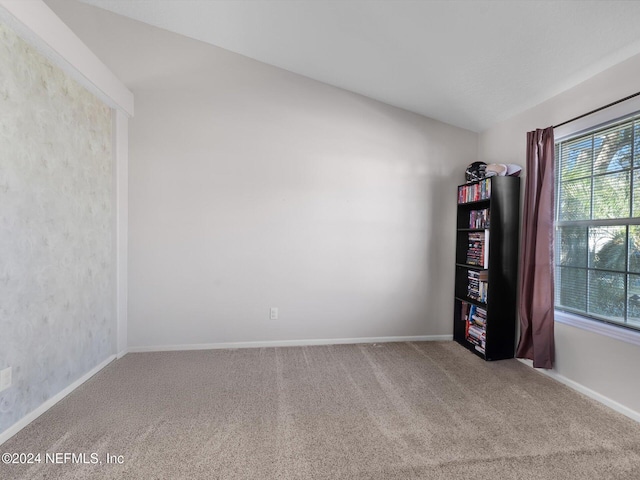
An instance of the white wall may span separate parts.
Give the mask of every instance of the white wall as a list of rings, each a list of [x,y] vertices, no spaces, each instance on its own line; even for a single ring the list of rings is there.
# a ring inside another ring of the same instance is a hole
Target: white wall
[[[547,101],[480,134],[479,141],[479,160],[487,162],[514,163],[525,165],[526,131],[558,124],[638,91],[638,78],[640,74],[640,56],[636,56]],[[640,347],[601,335],[588,332],[572,326],[556,323],[556,365],[553,371],[571,382],[575,382],[636,412],[640,412],[640,384],[638,380],[637,367],[640,363]]]
[[[129,345],[136,347],[258,341],[451,334],[455,187],[463,178],[464,167],[475,159],[476,135],[208,46],[156,30],[164,63],[182,67],[154,73],[152,81],[136,86],[136,116],[131,123],[130,144]],[[280,307],[280,319],[269,320],[270,306]]]
[[[119,358],[127,353],[128,342],[127,338],[128,330],[128,225],[128,118],[126,114],[118,110],[113,112],[113,139],[114,161],[114,203],[113,207],[114,213],[114,234],[113,243],[116,262],[116,274],[114,279],[115,301],[115,308],[117,321],[116,336],[116,351]]]
[[[243,92],[229,103],[223,90],[197,96],[192,93],[136,91],[138,114],[131,126],[130,215],[130,346],[271,340],[441,334],[451,334],[450,302],[452,283],[452,201],[462,165],[473,155],[474,136],[286,75]],[[280,307],[280,320],[269,321],[269,306]]]

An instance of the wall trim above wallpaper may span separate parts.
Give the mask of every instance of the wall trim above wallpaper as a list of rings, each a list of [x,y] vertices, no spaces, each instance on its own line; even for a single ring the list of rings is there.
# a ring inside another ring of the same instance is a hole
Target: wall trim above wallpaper
[[[365,343],[369,344],[378,343],[403,342],[440,341],[452,341],[453,335],[448,335],[400,336],[376,337],[346,338],[322,339],[290,340],[261,341],[241,342],[229,342],[198,344],[168,345],[129,347],[128,353],[195,350],[226,349],[260,348],[267,347],[294,347],[303,346],[326,345],[354,344]]]
[[[104,368],[109,364],[116,359],[116,355],[112,355],[101,363],[54,396],[49,399],[27,415],[23,417],[18,421],[0,434],[0,445],[1,445],[43,414]]]
[[[0,0],[0,19],[15,31],[46,58],[110,107],[124,112],[131,118],[134,114],[134,95],[108,68],[42,0]]]

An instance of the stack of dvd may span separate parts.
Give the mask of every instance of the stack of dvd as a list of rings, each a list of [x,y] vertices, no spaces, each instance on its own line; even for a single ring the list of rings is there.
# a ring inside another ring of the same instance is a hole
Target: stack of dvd
[[[485,236],[483,232],[472,232],[468,234],[468,246],[466,260],[466,264],[473,265],[484,266],[484,240]]]
[[[469,216],[469,228],[476,229],[480,229],[489,228],[490,224],[489,217],[489,209],[488,208],[481,210],[471,210]]]
[[[488,281],[488,271],[484,270],[480,271],[476,270],[468,270],[468,285],[467,296],[471,299],[485,303],[487,303]]]
[[[467,325],[466,326],[466,340],[474,345],[477,350],[483,353],[485,352],[486,342],[486,321],[487,317],[486,310],[472,304],[469,309]]]

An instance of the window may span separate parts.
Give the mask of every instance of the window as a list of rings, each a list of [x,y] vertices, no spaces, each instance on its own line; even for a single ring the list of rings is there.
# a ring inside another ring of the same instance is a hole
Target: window
[[[555,309],[640,331],[640,115],[621,121],[556,143],[556,194]]]

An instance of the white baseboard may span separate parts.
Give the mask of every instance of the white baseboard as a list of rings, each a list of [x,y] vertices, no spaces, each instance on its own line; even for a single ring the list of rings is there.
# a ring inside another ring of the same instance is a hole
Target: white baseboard
[[[219,343],[197,344],[166,345],[150,346],[129,347],[127,351],[132,353],[151,352],[193,350],[226,349],[260,348],[267,347],[281,347],[346,344],[375,343],[404,342],[425,341],[452,341],[452,335],[428,335],[425,336],[372,337],[350,338],[324,339],[292,340],[263,341],[249,342],[225,342]]]
[[[64,398],[111,362],[116,359],[116,354],[111,356],[54,396],[46,401],[41,405],[4,431],[0,433],[0,445],[1,445],[21,430]]]
[[[125,349],[117,353],[117,359],[121,359],[123,357],[128,353],[128,349]]]
[[[551,378],[587,396],[624,415],[640,423],[640,412],[631,409],[622,404],[591,389],[562,375],[553,370],[541,369],[535,368],[534,370]],[[533,361],[526,359],[516,359],[533,369]]]

